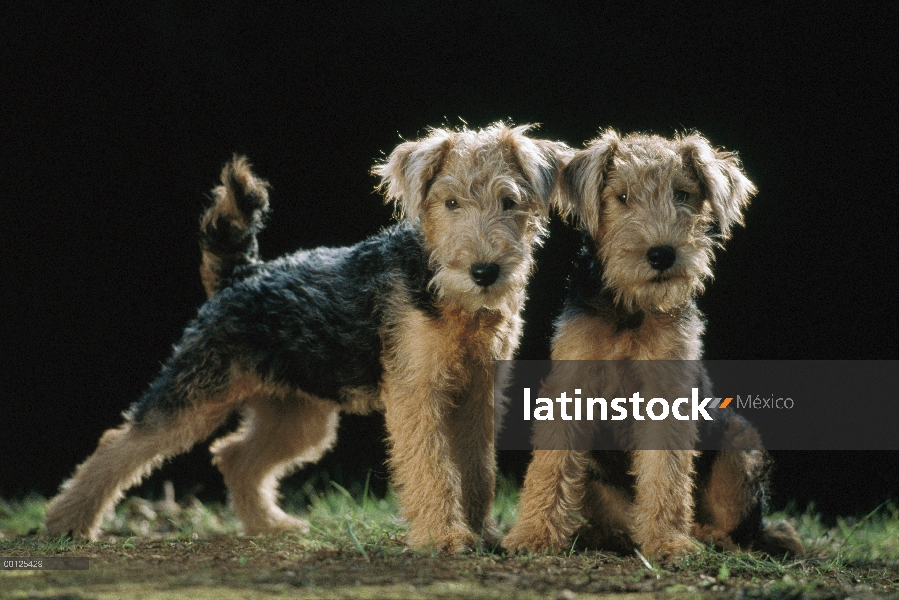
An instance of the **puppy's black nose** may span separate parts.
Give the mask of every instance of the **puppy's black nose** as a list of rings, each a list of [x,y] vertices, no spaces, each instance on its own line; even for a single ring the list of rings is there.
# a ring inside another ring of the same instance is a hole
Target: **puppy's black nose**
[[[496,263],[479,263],[474,265],[470,269],[470,273],[472,278],[479,286],[486,287],[492,284],[497,280],[500,270],[500,266]]]
[[[668,245],[651,247],[647,252],[647,259],[650,265],[656,270],[662,272],[669,268],[674,264],[676,257],[676,252],[674,248]]]

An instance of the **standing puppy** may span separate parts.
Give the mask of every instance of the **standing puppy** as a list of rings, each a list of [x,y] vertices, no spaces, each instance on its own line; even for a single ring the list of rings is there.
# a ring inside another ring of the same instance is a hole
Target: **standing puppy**
[[[492,361],[511,358],[520,337],[526,280],[533,267],[532,251],[544,232],[550,191],[557,175],[557,145],[527,138],[528,127],[511,128],[500,122],[480,131],[435,129],[425,138],[398,146],[385,163],[373,168],[404,220],[355,246],[302,251],[268,262],[258,261],[256,237],[268,210],[267,184],[253,175],[245,159],[236,158],[225,167],[215,199],[202,221],[203,281],[210,296],[143,397],[128,410],[124,424],[103,434],[96,452],[83,463],[46,508],[47,532],[97,538],[103,515],[154,467],[210,435],[233,410],[243,411],[241,428],[211,445],[214,461],[224,475],[237,515],[249,535],[291,529],[307,532],[309,524],[282,511],[276,504],[279,478],[301,465],[317,461],[335,442],[339,412],[385,411],[389,436],[391,465],[403,513],[410,523],[409,544],[456,552],[472,547],[481,531],[489,544],[500,538],[491,516],[495,475]]]
[[[558,202],[562,214],[575,217],[585,233],[585,244],[573,270],[565,308],[557,323],[551,350],[553,361],[699,361],[705,322],[694,301],[712,274],[713,249],[729,237],[732,225],[742,223],[742,212],[756,188],[743,174],[736,155],[714,149],[698,133],[672,139],[640,135],[620,136],[610,129],[574,156],[563,171]],[[536,449],[523,488],[519,521],[503,541],[508,550],[564,549],[576,533],[583,544],[622,550],[640,548],[647,554],[663,558],[689,552],[695,547],[690,534],[728,549],[740,545],[779,554],[803,552],[801,543],[789,524],[764,524],[768,461],[755,430],[738,416],[728,416],[718,430],[705,432],[721,450],[698,455],[693,449],[700,435],[695,420],[620,421],[611,434],[628,453]],[[606,384],[631,389],[672,389],[663,379],[689,378],[692,387],[708,388],[708,377],[697,362],[609,364],[602,377]],[[546,422],[536,433],[537,448],[550,438],[563,439],[565,424]],[[544,384],[549,391],[571,389],[561,362]]]

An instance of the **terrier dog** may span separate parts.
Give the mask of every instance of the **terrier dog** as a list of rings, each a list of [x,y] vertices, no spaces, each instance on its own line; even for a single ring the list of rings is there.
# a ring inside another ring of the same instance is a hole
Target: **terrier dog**
[[[203,282],[210,295],[146,394],[127,411],[124,424],[103,434],[98,447],[47,506],[47,533],[97,538],[103,515],[154,467],[210,435],[233,410],[244,412],[240,429],[212,444],[213,461],[224,475],[236,513],[248,534],[308,530],[308,524],[277,507],[277,483],[288,471],[318,460],[335,442],[339,412],[385,411],[389,440],[389,460],[411,546],[457,552],[474,547],[478,535],[489,545],[501,538],[491,516],[495,479],[493,381],[492,361],[511,358],[520,338],[526,282],[533,265],[532,250],[544,234],[560,145],[526,137],[527,128],[498,123],[481,130],[432,129],[424,139],[402,143],[374,171],[402,221],[351,247],[304,250],[269,262],[259,261],[256,236],[268,211],[267,183],[253,175],[245,159],[237,157],[225,167],[211,207],[202,218]]]
[[[627,378],[644,388],[658,389],[665,377],[687,378],[700,389],[709,389],[708,376],[698,362],[701,357],[704,320],[694,301],[712,274],[713,249],[728,237],[757,188],[744,176],[737,155],[713,149],[699,133],[670,139],[640,135],[620,136],[610,129],[574,155],[559,177],[560,189],[554,200],[564,217],[574,216],[585,234],[585,243],[571,276],[565,308],[556,324],[551,354],[553,361],[683,361],[675,363],[631,362],[626,368],[610,366],[601,378],[605,385],[619,385]],[[667,420],[620,426],[612,434],[626,452],[535,449],[522,492],[520,518],[503,542],[506,549],[536,551],[565,549],[575,534],[582,545],[627,551],[637,548],[664,559],[695,550],[690,535],[725,548],[757,548],[775,555],[802,554],[802,543],[787,523],[764,523],[768,461],[756,431],[742,417],[721,417],[718,430],[702,432],[720,450],[698,454],[693,450],[700,434],[695,421]],[[543,385],[548,389],[570,389],[562,362]],[[563,437],[565,424],[545,422],[534,438]]]

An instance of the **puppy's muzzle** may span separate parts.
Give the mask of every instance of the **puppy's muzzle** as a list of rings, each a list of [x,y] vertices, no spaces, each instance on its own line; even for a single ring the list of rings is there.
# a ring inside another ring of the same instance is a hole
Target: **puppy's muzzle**
[[[470,273],[473,280],[481,287],[488,287],[496,281],[500,272],[500,266],[496,263],[480,263],[473,265],[470,269]]]

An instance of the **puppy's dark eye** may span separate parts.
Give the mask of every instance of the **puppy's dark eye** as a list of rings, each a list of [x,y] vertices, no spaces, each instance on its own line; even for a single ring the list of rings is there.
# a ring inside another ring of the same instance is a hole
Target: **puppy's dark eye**
[[[445,201],[445,205],[448,210],[454,211],[460,208],[460,206],[457,200],[455,199],[449,199]]]
[[[628,197],[627,193],[623,193],[618,195],[617,198],[619,202],[626,205]]]
[[[507,211],[512,209],[516,207],[516,203],[511,197],[507,196],[502,198],[501,202],[503,211]]]
[[[674,201],[680,204],[685,204],[689,203],[690,197],[689,192],[681,190],[676,190],[674,193]]]

